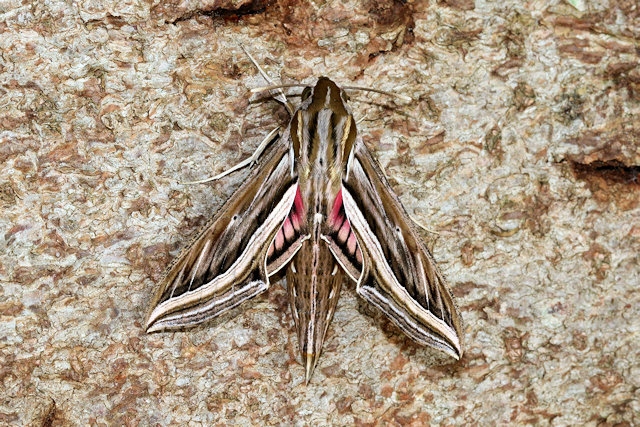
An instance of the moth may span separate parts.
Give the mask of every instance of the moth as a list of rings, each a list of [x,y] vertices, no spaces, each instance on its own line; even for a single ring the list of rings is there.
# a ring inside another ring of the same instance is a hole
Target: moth
[[[358,134],[346,92],[328,78],[320,77],[315,84],[304,89],[299,107],[292,112],[289,124],[280,134],[267,138],[250,175],[169,268],[152,299],[146,321],[146,332],[181,329],[204,322],[260,294],[269,288],[270,278],[279,272],[285,274],[290,307],[297,331],[300,352],[307,383],[313,373],[332,319],[345,276],[356,284],[357,293],[380,310],[407,335],[418,343],[436,348],[457,359],[463,355],[461,318],[443,276],[374,158]]]

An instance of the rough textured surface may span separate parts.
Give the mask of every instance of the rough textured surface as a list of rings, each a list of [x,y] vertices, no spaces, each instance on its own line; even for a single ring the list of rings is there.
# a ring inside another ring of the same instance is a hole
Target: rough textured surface
[[[640,11],[635,0],[587,0],[584,13],[561,1],[466,0],[325,2],[257,1],[118,2],[86,0],[78,2],[5,0],[0,9],[0,425],[352,425],[514,425],[640,425],[640,121]],[[412,104],[358,91],[351,95],[359,126],[407,208],[417,220],[438,233],[425,236],[456,294],[466,326],[467,353],[459,363],[414,344],[358,299],[352,286],[346,286],[313,382],[305,387],[303,369],[297,362],[295,333],[281,285],[220,319],[187,332],[145,335],[141,326],[147,302],[168,261],[247,174],[241,172],[213,185],[182,186],[178,182],[212,176],[249,155],[263,136],[287,117],[274,102],[249,104],[249,89],[265,84],[240,48],[243,43],[276,81],[310,83],[325,74],[342,83],[377,87],[414,97]]]

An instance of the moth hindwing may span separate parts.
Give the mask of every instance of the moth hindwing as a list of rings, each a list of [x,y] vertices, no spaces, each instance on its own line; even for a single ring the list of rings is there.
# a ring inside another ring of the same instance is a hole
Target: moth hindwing
[[[301,104],[293,113],[288,126],[281,134],[270,139],[249,177],[170,267],[152,301],[146,323],[147,332],[176,329],[194,325],[212,318],[265,291],[269,286],[269,278],[281,269],[285,270],[290,305],[298,333],[300,353],[308,381],[319,357],[325,336],[335,310],[344,276],[356,283],[357,293],[380,310],[407,335],[418,343],[438,348],[458,360],[463,353],[461,320],[445,280],[376,162],[360,138],[344,92],[330,79],[323,77],[304,92]]]

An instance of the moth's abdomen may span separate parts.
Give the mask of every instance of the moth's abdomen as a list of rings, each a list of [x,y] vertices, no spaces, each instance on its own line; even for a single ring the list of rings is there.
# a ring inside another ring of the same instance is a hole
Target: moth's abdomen
[[[307,382],[310,377],[321,353],[324,340],[336,307],[343,278],[342,270],[338,265],[325,242],[321,240],[309,239],[304,242],[301,248],[291,261],[286,271],[287,285],[291,310],[295,322],[299,340],[299,347],[302,363],[305,367]]]

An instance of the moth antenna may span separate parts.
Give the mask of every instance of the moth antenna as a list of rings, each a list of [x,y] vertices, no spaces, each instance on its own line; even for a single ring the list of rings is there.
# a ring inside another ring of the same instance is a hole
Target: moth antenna
[[[343,89],[346,90],[357,90],[373,92],[397,98],[402,100],[406,102],[412,102],[413,100],[412,98],[404,95],[378,89],[368,87],[356,86],[344,86]]]
[[[309,86],[307,85],[306,85],[298,83],[294,83],[292,84],[276,84],[268,86],[259,87],[251,89],[252,94],[253,93],[257,93],[278,89],[296,87],[301,87],[305,88]],[[292,96],[296,96],[294,95],[289,95]]]
[[[269,84],[274,85],[275,83],[262,68],[249,52],[248,52],[244,46],[244,45],[240,44],[240,46],[243,51],[254,65],[262,76]]]
[[[241,43],[240,46],[244,52],[257,69],[262,76],[270,85],[274,86],[275,84],[267,74],[252,56],[245,48]],[[277,95],[273,97],[287,107],[286,108],[290,115],[293,115],[294,111],[293,105],[289,102],[284,92],[280,87]]]
[[[199,184],[218,180],[238,170],[248,166],[255,162],[275,136],[279,132],[280,126],[274,129],[265,137],[251,156],[232,167],[221,173],[215,176],[200,180],[184,182],[180,182],[180,184],[185,185]]]

